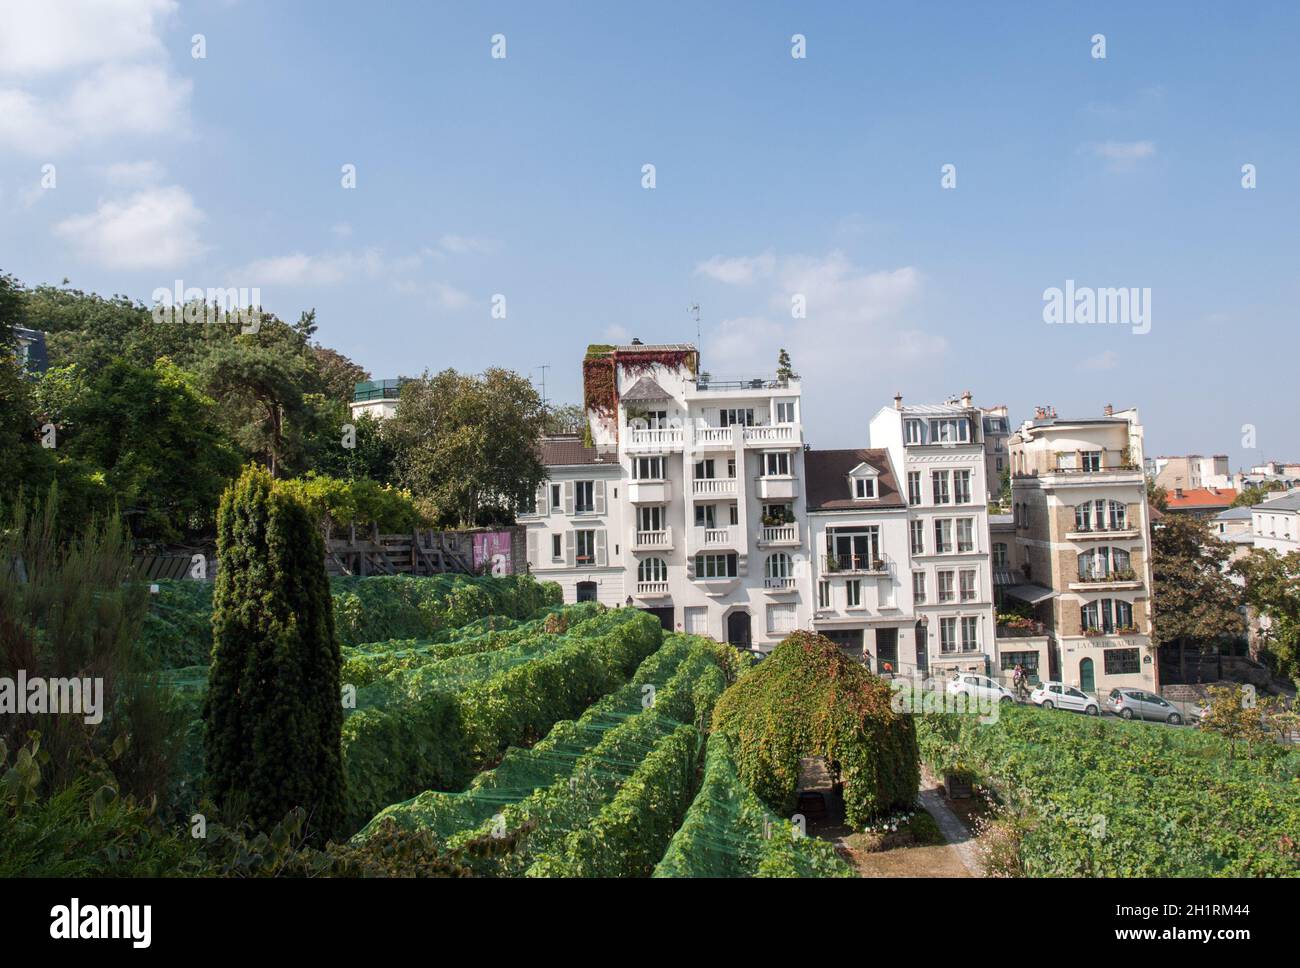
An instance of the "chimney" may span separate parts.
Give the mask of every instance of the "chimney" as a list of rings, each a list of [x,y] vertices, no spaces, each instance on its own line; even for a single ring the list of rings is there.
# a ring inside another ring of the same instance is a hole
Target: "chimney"
[[[903,398],[901,392],[897,392],[894,397],[894,406],[896,410],[902,410],[902,402]]]
[[[1113,416],[1114,412],[1114,409],[1112,405],[1108,403],[1103,409],[1104,415],[1108,417]]]
[[[643,345],[641,340],[637,337],[633,337],[631,341],[631,345]]]
[[[970,408],[972,405],[972,396],[971,391],[967,390],[963,392],[961,399],[961,405],[966,408]]]
[[[1046,407],[1041,406],[1037,406],[1035,409],[1035,419],[1045,419],[1047,415]]]

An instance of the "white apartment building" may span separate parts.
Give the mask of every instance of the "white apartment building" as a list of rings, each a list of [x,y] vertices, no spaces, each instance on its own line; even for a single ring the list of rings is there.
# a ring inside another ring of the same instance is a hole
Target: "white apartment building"
[[[1048,632],[1046,663],[1039,663],[1041,675],[1101,696],[1119,685],[1158,691],[1158,658],[1151,636],[1151,571],[1150,518],[1143,467],[1143,429],[1136,409],[1115,412],[1109,406],[1101,417],[1064,418],[1042,408],[1013,434],[1009,442],[1012,465],[1013,518],[1023,566],[1023,582],[1006,590],[1006,594],[1034,606],[1034,616]]]
[[[808,530],[812,557],[813,629],[838,644],[847,654],[862,659],[873,671],[909,675],[915,671],[916,641],[908,535],[908,510],[887,450],[851,449],[804,452]]]
[[[1300,550],[1300,488],[1277,496],[1251,507],[1252,525],[1254,536],[1253,544],[1255,548],[1274,551],[1282,555]]]
[[[810,627],[802,422],[799,381],[759,379],[724,383],[699,380],[697,350],[690,344],[647,345],[636,342],[629,345],[591,348],[584,363],[584,395],[588,408],[589,440],[547,438],[541,449],[549,478],[539,490],[536,512],[519,518],[528,527],[529,562],[539,579],[559,580],[568,602],[582,597],[644,608],[658,614],[663,625],[765,652],[795,629]],[[590,482],[591,501],[568,503],[567,486],[585,496]],[[557,511],[555,485],[564,503]]]
[[[907,548],[915,623],[913,649],[900,655],[901,668],[940,676],[956,670],[990,672],[995,653],[994,591],[990,560],[985,447],[982,414],[967,394],[941,405],[904,406],[901,395],[894,397],[894,406],[883,408],[870,421],[871,447],[887,451],[907,503]]]
[[[987,502],[989,506],[998,506],[1001,494],[1001,484],[1004,473],[1009,470],[1009,457],[1006,446],[1011,430],[1009,422],[1009,411],[1007,405],[998,405],[993,407],[982,408],[983,437],[986,463],[985,472],[987,492]]]

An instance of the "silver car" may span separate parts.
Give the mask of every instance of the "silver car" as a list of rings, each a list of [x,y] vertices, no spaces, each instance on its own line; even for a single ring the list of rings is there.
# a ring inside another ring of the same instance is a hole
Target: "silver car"
[[[1160,696],[1136,688],[1122,687],[1111,690],[1106,705],[1107,711],[1126,719],[1139,719],[1166,722],[1172,725],[1180,725],[1183,721],[1183,716],[1174,705]]]

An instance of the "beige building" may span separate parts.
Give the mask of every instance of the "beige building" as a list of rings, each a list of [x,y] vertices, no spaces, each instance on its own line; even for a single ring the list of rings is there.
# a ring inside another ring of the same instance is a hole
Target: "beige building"
[[[1005,590],[1006,595],[1029,602],[1048,637],[1048,669],[1044,679],[1055,679],[1103,697],[1112,687],[1128,685],[1158,692],[1157,652],[1151,638],[1150,522],[1143,465],[1143,431],[1136,409],[1116,412],[1107,407],[1103,417],[1062,418],[1042,408],[1010,437],[1014,534],[1023,561],[1021,582]]]
[[[1215,455],[1208,457],[1200,455],[1157,457],[1153,459],[1155,484],[1172,494],[1178,489],[1189,491],[1212,488],[1224,489],[1233,487],[1233,477],[1229,464],[1229,458],[1225,455]]]

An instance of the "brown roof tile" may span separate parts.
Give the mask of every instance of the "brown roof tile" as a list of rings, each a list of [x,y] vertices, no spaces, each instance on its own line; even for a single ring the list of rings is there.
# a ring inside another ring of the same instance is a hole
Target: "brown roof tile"
[[[616,455],[603,455],[595,448],[584,445],[581,436],[575,434],[544,437],[538,442],[539,458],[544,466],[605,465],[617,464]]]
[[[842,450],[807,450],[804,455],[808,510],[846,510],[905,507],[887,449],[846,449]],[[856,500],[849,496],[848,473],[864,462],[880,471],[876,499]]]

